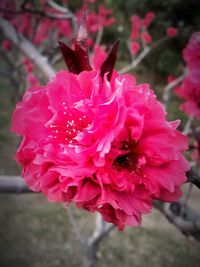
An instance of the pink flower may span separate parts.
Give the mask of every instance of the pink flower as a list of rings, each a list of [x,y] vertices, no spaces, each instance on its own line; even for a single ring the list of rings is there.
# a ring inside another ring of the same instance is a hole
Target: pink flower
[[[98,13],[92,12],[87,16],[87,21],[88,31],[91,32],[96,32],[102,27],[108,27],[112,25],[115,21],[115,20],[112,16],[111,18],[112,13],[112,9],[107,9],[102,5],[100,5],[99,8]],[[83,15],[82,14],[78,14],[79,17]]]
[[[132,26],[131,39],[136,40],[139,36],[140,24],[140,20],[139,16],[135,15],[131,17]]]
[[[28,73],[31,73],[33,70],[33,64],[28,58],[24,58],[22,61],[22,64],[24,64],[25,71]]]
[[[178,122],[167,122],[162,105],[157,101],[154,94],[146,84],[136,85],[134,77],[130,75],[120,75],[114,72],[109,83],[106,77],[102,80],[98,71],[84,71],[77,75],[62,70],[45,86],[30,87],[25,94],[23,100],[17,106],[13,115],[12,130],[24,138],[16,154],[16,159],[23,167],[23,176],[26,182],[32,190],[41,192],[47,196],[49,200],[69,203],[74,201],[77,206],[93,212],[98,210],[106,221],[114,223],[119,229],[123,229],[125,225],[132,226],[140,225],[141,214],[150,212],[153,198],[169,201],[176,201],[180,196],[179,186],[186,181],[185,173],[188,169],[188,164],[181,154],[187,147],[187,138],[176,130]]]
[[[51,28],[51,26],[52,24],[50,19],[49,19],[46,18],[42,20],[37,28],[36,34],[35,34],[33,42],[34,42],[34,44],[38,45],[40,44],[49,37],[49,32]]]
[[[71,25],[70,24],[68,20],[58,20],[54,22],[56,23],[55,24],[54,26],[57,30],[57,39],[61,38],[62,37],[67,37],[69,38],[72,33]]]
[[[187,101],[185,103],[181,105],[181,109],[185,111],[188,116],[194,116],[200,119],[200,71],[198,70],[192,70],[194,71],[190,71],[188,75],[185,78],[182,84],[176,91],[177,94],[181,97]]]
[[[12,119],[12,130],[23,138],[21,144],[16,153],[16,159],[23,168],[22,174],[27,184],[33,191],[42,192],[51,201],[62,202],[66,204],[75,203],[77,207],[93,212],[99,211],[105,220],[114,224],[121,230],[126,226],[140,226],[142,214],[151,212],[153,198],[168,201],[175,201],[181,196],[180,187],[186,180],[185,172],[190,168],[182,154],[187,148],[188,142],[187,137],[176,130],[179,122],[168,122],[163,108],[147,84],[136,85],[135,77],[128,75],[119,75],[114,69],[116,54],[119,42],[115,43],[105,60],[101,60],[105,55],[101,49],[97,47],[94,63],[95,71],[90,67],[84,25],[80,26],[74,45],[74,50],[60,42],[60,47],[69,71],[63,70],[59,71],[46,86],[32,86],[26,92],[22,101],[18,103]]]
[[[35,86],[39,85],[39,82],[37,78],[34,74],[29,73],[26,78],[28,83],[28,86]]]
[[[95,45],[94,49],[93,60],[93,66],[95,70],[99,70],[102,64],[105,60],[107,56],[106,52],[103,49],[100,45]]]
[[[178,30],[176,28],[172,27],[168,27],[166,31],[167,35],[167,36],[172,37],[176,36],[178,32]]]
[[[193,151],[191,155],[191,158],[198,163],[200,163],[200,132],[194,132],[194,135],[195,139],[193,147]]]
[[[105,22],[104,24],[106,28],[107,27],[108,27],[114,24],[115,22],[115,18],[114,17],[110,17],[112,18],[108,18]]]
[[[131,52],[134,56],[135,55],[139,52],[140,48],[140,44],[138,42],[134,41],[131,43]]]
[[[195,32],[191,37],[187,45],[183,51],[183,56],[185,60],[189,67],[190,66],[196,64],[194,63],[199,63],[198,69],[199,67],[200,69],[200,32]]]
[[[1,45],[4,50],[9,51],[12,49],[12,45],[10,40],[4,40]]]
[[[152,38],[150,34],[146,31],[143,31],[141,34],[141,38],[144,43],[148,44],[152,42]]]
[[[98,21],[98,17],[96,13],[92,12],[94,13],[90,13],[87,18],[87,23],[88,31],[91,32],[97,32],[102,25],[99,25]]]
[[[146,13],[145,18],[146,18],[150,21],[152,22],[156,17],[155,13],[151,11],[151,12]]]
[[[146,18],[142,19],[141,24],[143,28],[145,28],[150,27],[148,26],[152,23],[156,16],[154,12],[148,12],[145,16],[145,17]]]
[[[93,46],[94,42],[92,38],[88,38],[87,41],[87,43],[89,47]]]
[[[174,75],[168,75],[167,80],[168,84],[169,83],[173,82],[176,78]]]
[[[23,13],[25,14],[22,14],[14,18],[12,21],[13,26],[15,26],[19,32],[27,36],[30,36],[32,32],[32,19],[31,14],[27,13]]]
[[[187,64],[188,69],[188,73],[184,79],[183,83],[182,84],[176,91],[177,95],[186,100],[186,102],[181,105],[181,109],[185,111],[185,113],[189,116],[194,116],[199,119],[200,119],[200,55],[199,51],[200,47],[200,35],[198,32],[193,34],[189,41],[189,42],[186,47],[183,51],[183,56]]]

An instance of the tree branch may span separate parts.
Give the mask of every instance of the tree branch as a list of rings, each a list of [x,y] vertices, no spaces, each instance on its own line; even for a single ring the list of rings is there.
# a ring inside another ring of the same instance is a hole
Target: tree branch
[[[55,14],[48,12],[43,11],[45,10],[41,10],[34,8],[26,7],[26,1],[23,1],[25,2],[21,4],[21,8],[22,12],[25,12],[38,15],[43,17],[47,17],[51,19],[59,19],[61,20],[72,19],[72,15],[69,11],[68,9],[66,12],[66,8],[64,12],[64,7],[62,11],[63,14]],[[52,7],[55,9],[55,6]],[[50,2],[49,0],[48,2]],[[51,2],[53,2],[52,0]],[[61,12],[60,10],[59,12]]]
[[[71,19],[73,30],[73,36],[76,36],[77,35],[78,27],[77,18],[74,14],[69,8],[58,5],[57,3],[52,0],[47,0],[47,3],[53,8],[57,11],[63,13],[63,14],[68,16],[68,19]]]
[[[181,132],[183,133],[187,135],[187,134],[191,133],[191,129],[192,123],[194,119],[194,117],[192,116],[190,116],[187,121],[185,125],[184,130]]]
[[[95,41],[95,45],[99,45],[101,42],[103,34],[103,30],[104,30],[103,26],[101,27],[100,27],[97,33],[96,40]]]
[[[171,93],[171,90],[180,83],[181,83],[184,78],[185,74],[181,75],[173,81],[166,85],[163,90],[164,94],[163,92],[163,104],[166,110],[167,110],[167,106],[169,102]]]
[[[192,183],[200,189],[200,176],[192,169],[191,169],[186,173],[187,179],[188,177],[188,182],[191,182]]]
[[[200,214],[194,211],[181,201],[174,203],[164,203],[159,201],[155,201],[153,204],[155,208],[156,208],[167,218],[169,222],[176,226],[182,233],[188,236],[193,236],[196,240],[200,241]]]
[[[132,61],[132,63],[126,66],[120,70],[119,71],[120,74],[123,74],[129,71],[137,66],[145,57],[151,50],[151,48],[149,47],[145,47],[143,51]]]
[[[1,175],[0,178],[0,193],[17,193],[15,194],[24,193],[31,193],[32,191],[28,188],[23,179],[19,176],[13,176]]]
[[[96,226],[94,231],[92,235],[88,240],[88,245],[90,246],[96,244],[98,244],[109,232],[115,228],[116,227],[112,224],[105,222],[102,217],[100,213],[97,213],[96,216]]]
[[[165,37],[159,40],[153,44],[151,45],[153,46],[145,46],[143,50],[141,52],[131,63],[120,70],[119,71],[120,74],[123,74],[131,70],[136,67],[137,67],[137,66],[147,55],[148,54],[158,47],[159,46],[168,40],[170,39],[168,38],[170,37],[166,36]]]
[[[79,230],[79,228],[77,224],[73,214],[69,206],[67,209],[67,212],[68,216],[71,226],[72,224],[72,228],[77,239],[84,247],[87,245],[87,241],[86,240],[83,236]]]
[[[48,5],[54,9],[59,12],[68,14],[72,12],[66,7],[59,5],[55,2],[52,0],[47,0]]]
[[[0,28],[2,31],[5,37],[11,41],[15,46],[37,66],[48,80],[54,75],[55,75],[55,71],[52,67],[48,62],[47,58],[42,55],[23,35],[17,33],[13,26],[6,20],[2,18],[0,18]]]
[[[109,232],[115,228],[115,226],[104,221],[100,213],[97,213],[96,216],[96,222],[95,229],[93,233],[90,238],[88,238],[87,242],[87,246],[85,247],[86,255],[85,263],[85,267],[94,267],[97,259],[97,253],[100,243],[103,239],[105,237],[109,234]]]

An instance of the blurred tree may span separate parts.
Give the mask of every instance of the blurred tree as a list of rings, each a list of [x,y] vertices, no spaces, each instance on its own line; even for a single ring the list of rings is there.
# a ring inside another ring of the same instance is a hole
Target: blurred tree
[[[147,66],[156,69],[154,70],[160,74],[165,76],[173,72],[176,76],[180,70],[180,65],[182,61],[180,50],[182,50],[192,32],[200,30],[200,1],[194,0],[189,1],[181,0],[166,0],[160,1],[138,0],[122,1],[124,0],[107,0],[108,5],[112,6],[114,13],[118,20],[123,26],[124,31],[121,33],[122,39],[127,38],[128,31],[126,30],[130,28],[130,18],[133,14],[137,14],[143,17],[147,12],[152,11],[157,15],[156,19],[149,28],[152,33],[154,38],[157,39],[165,33],[165,29],[170,26],[173,26],[179,28],[179,35],[177,39],[170,41],[170,44],[164,44],[160,47],[159,54],[157,50],[152,56],[147,57],[145,61],[144,61]]]

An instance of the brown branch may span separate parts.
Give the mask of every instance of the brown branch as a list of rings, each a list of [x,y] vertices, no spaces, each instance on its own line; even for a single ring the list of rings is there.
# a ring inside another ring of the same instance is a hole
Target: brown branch
[[[1,175],[0,178],[0,193],[14,193],[18,194],[23,193],[31,193],[32,191],[28,188],[23,179],[19,176],[13,176]]]
[[[77,18],[74,14],[69,8],[58,5],[57,3],[52,0],[47,0],[47,4],[51,7],[55,9],[55,10],[68,16],[68,19],[70,19],[72,24],[73,30],[73,37],[75,37],[77,33],[78,27]]]
[[[97,213],[96,216],[96,226],[94,231],[92,235],[88,240],[88,245],[90,246],[96,244],[98,244],[109,232],[115,228],[116,227],[112,224],[105,222],[102,217],[100,213]]]
[[[72,19],[72,13],[68,11],[69,12],[65,12],[65,14],[55,14],[47,12],[43,11],[45,10],[41,10],[34,8],[27,8],[26,5],[26,1],[23,1],[25,2],[21,4],[21,8],[23,12],[25,12],[38,15],[43,17],[47,17],[51,19],[59,19],[61,20]]]
[[[200,241],[200,214],[190,208],[184,203],[180,201],[175,203],[164,203],[159,201],[155,201],[153,204],[155,208],[157,208],[168,220],[171,223],[179,229],[185,235],[194,237],[196,240]]]
[[[96,222],[95,229],[93,233],[90,238],[88,238],[86,247],[85,248],[86,255],[84,267],[94,267],[96,264],[97,258],[97,254],[100,243],[103,239],[105,237],[115,228],[115,226],[104,221],[100,213],[97,213],[96,216]]]
[[[47,58],[42,55],[31,42],[27,39],[21,34],[17,33],[13,26],[6,20],[2,18],[0,18],[0,28],[2,31],[5,37],[11,41],[18,49],[32,61],[34,62],[34,63],[48,80],[55,74],[55,70],[52,67],[48,62]]]
[[[85,247],[87,244],[87,242],[83,235],[81,233],[77,224],[76,220],[72,211],[70,207],[68,207],[66,211],[67,211],[67,214],[71,225],[74,233],[78,241]]]
[[[166,110],[167,108],[167,106],[169,102],[172,89],[183,81],[185,74],[184,74],[182,75],[181,75],[178,77],[173,81],[166,85],[163,90],[164,94],[163,92],[163,104],[164,106]]]
[[[129,71],[137,66],[147,55],[151,50],[151,48],[149,47],[145,47],[143,50],[131,63],[120,70],[119,71],[120,74],[123,74]]]
[[[150,53],[155,49],[168,40],[170,39],[168,38],[170,37],[166,36],[165,37],[152,44],[151,46],[145,46],[144,48],[139,54],[131,63],[124,67],[120,70],[119,71],[120,74],[123,74],[133,69],[138,66],[141,61]]]
[[[192,169],[191,169],[186,173],[187,179],[188,177],[188,182],[190,182],[194,184],[194,185],[200,189],[200,176]]]

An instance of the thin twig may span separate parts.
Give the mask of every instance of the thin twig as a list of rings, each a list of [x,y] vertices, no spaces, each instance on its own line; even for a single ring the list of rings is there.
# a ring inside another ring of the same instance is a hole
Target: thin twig
[[[100,27],[97,33],[96,40],[95,41],[95,45],[99,45],[101,42],[103,34],[104,28],[102,27]]]
[[[120,74],[123,74],[131,70],[137,66],[146,56],[151,50],[151,48],[149,47],[145,47],[143,51],[132,61],[132,63],[126,66],[120,70],[119,71]]]
[[[186,235],[191,236],[192,236],[199,241],[200,241],[200,214],[190,208],[184,203],[180,201],[175,203],[165,203],[158,201],[154,201],[153,205],[156,208],[169,220],[169,222],[176,226],[180,231]]]
[[[115,226],[104,221],[102,217],[98,212],[96,215],[96,224],[95,229],[92,235],[88,240],[88,243],[91,247],[91,245],[98,244],[109,232],[115,228]]]
[[[18,34],[13,26],[6,20],[2,18],[0,18],[0,28],[2,31],[5,37],[9,39],[18,49],[32,61],[33,61],[35,65],[39,68],[47,79],[50,79],[55,74],[55,70],[53,68],[48,62],[47,58],[43,56],[33,44],[21,34]]]
[[[187,135],[188,134],[189,134],[191,130],[191,126],[194,119],[194,117],[192,116],[190,116],[187,121],[184,128],[183,133]]]
[[[77,18],[74,14],[69,8],[58,5],[57,3],[52,0],[47,0],[48,5],[55,9],[57,11],[64,14],[65,15],[66,13],[68,17],[69,15],[68,19],[70,19],[72,23],[73,29],[73,36],[76,36],[78,28]]]
[[[81,233],[78,226],[76,222],[76,220],[70,207],[68,207],[67,210],[68,217],[71,225],[72,225],[72,228],[78,241],[84,246],[85,246],[87,242],[86,241],[86,240]]]
[[[188,181],[189,182],[193,183],[197,187],[200,189],[200,176],[192,169],[190,169],[186,174]]]
[[[57,3],[52,0],[47,0],[47,4],[54,9],[59,12],[69,14],[67,13],[71,13],[71,11],[66,7],[58,5]]]
[[[187,205],[191,196],[193,187],[193,185],[191,182],[188,186],[188,188],[184,201],[185,204]]]
[[[13,176],[1,175],[0,178],[0,193],[13,193],[17,194],[26,193],[31,193],[32,191],[28,188],[23,179],[19,176]]]
[[[181,75],[171,82],[164,87],[163,92],[163,104],[165,108],[166,111],[167,109],[167,107],[169,102],[172,89],[180,83],[181,83],[184,78],[185,75],[183,74]]]
[[[43,17],[47,17],[51,19],[57,19],[61,20],[72,19],[72,14],[69,12],[68,12],[64,14],[55,14],[47,12],[43,11],[45,10],[40,10],[33,8],[28,8],[25,6],[27,5],[23,3],[21,6],[22,11],[27,12],[29,13],[38,15]]]
[[[98,213],[97,212],[96,219],[95,229],[94,231],[90,238],[88,238],[87,243],[86,250],[85,267],[93,267],[96,265],[97,257],[97,253],[100,243],[103,239],[103,238],[107,236],[112,229],[114,229],[114,225],[106,223],[103,219],[101,215]]]
[[[159,47],[162,44],[168,40],[169,40],[169,37],[165,36],[165,37],[159,40],[150,46],[145,46],[143,50],[140,53],[131,63],[120,70],[119,71],[120,74],[123,74],[133,69],[138,66],[139,63],[151,52],[155,49]]]

